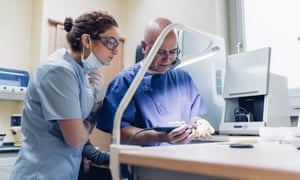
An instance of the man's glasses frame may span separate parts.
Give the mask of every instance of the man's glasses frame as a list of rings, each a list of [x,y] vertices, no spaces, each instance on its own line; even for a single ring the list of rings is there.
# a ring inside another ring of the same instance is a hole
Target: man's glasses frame
[[[175,58],[179,55],[181,51],[179,47],[177,47],[173,49],[168,51],[164,50],[158,50],[156,56],[162,58],[166,58],[170,57],[171,58]]]
[[[163,50],[159,49],[156,54],[157,57],[162,58],[166,58],[171,57],[169,58],[174,58],[174,59],[178,57],[181,52],[180,48],[178,47],[177,47],[173,49],[168,51],[167,50]],[[147,47],[148,45],[151,50],[152,46],[151,46],[147,43]]]

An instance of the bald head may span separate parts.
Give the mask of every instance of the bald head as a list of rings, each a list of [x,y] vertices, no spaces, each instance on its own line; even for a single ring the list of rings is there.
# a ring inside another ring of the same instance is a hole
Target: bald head
[[[177,37],[174,29],[165,36],[158,50],[156,55],[152,61],[151,66],[150,64],[149,70],[156,72],[163,73],[170,69],[170,64],[176,59],[178,50],[177,45]],[[158,37],[165,28],[172,23],[171,21],[165,18],[155,18],[157,19],[152,19],[145,28],[144,39],[145,40],[141,41],[142,51],[146,58],[146,56],[147,56]]]
[[[164,28],[172,23],[169,19],[163,18],[158,18],[150,20],[148,24],[145,29],[144,36],[144,40],[149,43],[152,44],[153,44]],[[168,36],[171,34],[175,35],[174,31],[173,31],[169,33]]]

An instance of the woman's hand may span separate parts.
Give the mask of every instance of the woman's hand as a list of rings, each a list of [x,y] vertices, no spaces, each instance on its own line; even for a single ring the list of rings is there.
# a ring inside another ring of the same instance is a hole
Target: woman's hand
[[[90,161],[85,157],[84,156],[82,162],[83,160],[82,164],[83,162],[84,173],[88,173],[90,169]]]
[[[96,70],[94,70],[88,74],[88,80],[89,84],[93,89],[95,100],[96,104],[97,103],[101,102],[104,98],[105,94],[105,87],[104,89],[105,82],[104,77],[101,73]]]

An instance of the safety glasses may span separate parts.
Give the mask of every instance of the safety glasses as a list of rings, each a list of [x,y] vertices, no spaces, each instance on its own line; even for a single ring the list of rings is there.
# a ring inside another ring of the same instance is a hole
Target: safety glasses
[[[116,38],[112,37],[103,37],[95,35],[94,35],[90,37],[94,40],[99,40],[104,46],[110,50],[114,50],[119,46],[119,42]]]

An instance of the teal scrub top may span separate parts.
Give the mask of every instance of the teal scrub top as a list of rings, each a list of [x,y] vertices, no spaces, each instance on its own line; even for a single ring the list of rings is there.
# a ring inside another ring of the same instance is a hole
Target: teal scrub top
[[[29,179],[48,180],[58,179],[77,180],[81,159],[82,148],[73,148],[67,145],[59,128],[57,121],[68,119],[85,119],[92,110],[94,99],[92,92],[88,87],[83,68],[72,59],[69,53],[66,49],[59,49],[45,60],[36,70],[30,79],[23,108],[22,131],[23,136],[21,149],[11,176],[11,180],[25,180]]]

